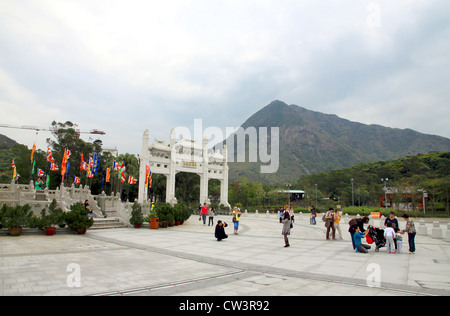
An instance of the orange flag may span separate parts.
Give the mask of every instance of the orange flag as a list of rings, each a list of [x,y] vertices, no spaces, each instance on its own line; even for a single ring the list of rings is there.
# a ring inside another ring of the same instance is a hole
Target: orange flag
[[[33,156],[36,149],[36,145],[34,143],[32,148],[30,160],[31,160],[31,164],[33,164]]]

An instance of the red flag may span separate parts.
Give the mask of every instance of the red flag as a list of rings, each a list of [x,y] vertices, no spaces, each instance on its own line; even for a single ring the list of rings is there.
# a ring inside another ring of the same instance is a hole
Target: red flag
[[[83,171],[84,169],[84,156],[82,152],[81,154],[80,169],[80,171]]]

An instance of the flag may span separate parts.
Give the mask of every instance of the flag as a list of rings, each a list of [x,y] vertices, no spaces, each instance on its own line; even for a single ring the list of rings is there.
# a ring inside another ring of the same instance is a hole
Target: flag
[[[59,169],[59,168],[53,161],[50,165],[50,170],[53,171],[58,171]]]
[[[44,171],[43,170],[38,168],[37,171],[37,176],[39,177],[43,177],[44,175]]]
[[[92,170],[93,165],[94,161],[93,163],[93,158],[91,157],[89,157],[89,166]]]
[[[94,176],[94,174],[90,171],[88,171],[88,173],[87,177],[89,178],[93,178]]]
[[[113,163],[113,171],[119,171],[121,166],[121,165],[114,160]]]
[[[108,168],[107,167],[106,174],[106,182],[109,183],[110,181],[110,170],[112,169]]]
[[[36,173],[35,172],[35,167],[36,161],[33,162],[32,170],[32,174]]]
[[[74,177],[74,183],[76,184],[80,184],[80,178],[75,176]]]
[[[70,162],[67,163],[67,168],[66,172],[67,176],[69,174]]]
[[[15,169],[16,168],[14,160],[14,158],[11,163],[12,168]]]
[[[124,183],[126,179],[125,178],[125,172],[126,168],[124,163],[122,163],[119,168],[119,172],[118,177],[122,183]]]
[[[63,158],[61,166],[61,175],[64,176],[66,172],[67,167],[68,153],[68,149],[65,149],[64,152]]]
[[[84,169],[84,162],[85,164],[84,160],[84,156],[82,152],[81,154],[80,167],[80,171],[83,171]]]
[[[137,183],[137,179],[131,176],[129,176],[128,181],[129,184],[136,184]]]
[[[31,153],[31,157],[30,158],[32,164],[33,162],[33,156],[36,149],[36,145],[34,143],[32,149]]]
[[[54,162],[54,158],[52,157],[52,153],[49,147],[48,147],[46,155],[46,159],[47,161],[52,163]]]
[[[148,181],[149,177],[150,167],[146,165],[146,171],[145,182],[145,186],[146,186],[148,185]]]
[[[94,154],[93,162],[92,167],[92,172],[95,174],[97,174],[99,166],[100,160],[97,154]]]
[[[46,186],[49,187],[50,183],[50,175],[48,174],[47,173]]]

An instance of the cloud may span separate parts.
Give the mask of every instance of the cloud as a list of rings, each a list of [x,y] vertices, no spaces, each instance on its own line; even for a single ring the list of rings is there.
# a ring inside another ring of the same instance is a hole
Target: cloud
[[[344,3],[335,1],[254,0],[124,1],[74,1],[62,0],[20,1],[4,0],[0,6],[0,104],[3,120],[17,124],[48,125],[52,120],[63,121],[71,120],[84,129],[99,128],[107,133],[102,139],[106,147],[118,147],[120,152],[140,153],[142,132],[148,128],[152,137],[168,139],[171,128],[178,126],[192,127],[195,118],[203,118],[203,124],[222,128],[239,125],[262,107],[276,99],[364,123],[414,129],[424,132],[450,137],[447,121],[449,116],[448,66],[449,4],[443,1],[407,0],[401,2],[352,0]],[[31,147],[34,135],[26,141]],[[424,111],[430,115],[418,115]]]

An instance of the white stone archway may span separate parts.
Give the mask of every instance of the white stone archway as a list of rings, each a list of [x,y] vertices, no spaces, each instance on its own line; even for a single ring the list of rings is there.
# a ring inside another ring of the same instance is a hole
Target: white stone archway
[[[145,186],[146,166],[149,166],[152,174],[163,174],[167,177],[166,190],[166,202],[173,205],[177,203],[175,196],[175,177],[177,173],[182,172],[194,173],[200,175],[200,204],[206,203],[210,204],[208,196],[208,183],[209,179],[215,179],[220,180],[221,185],[220,200],[220,204],[230,208],[228,201],[228,169],[226,153],[226,145],[222,153],[214,150],[208,151],[207,146],[209,140],[203,139],[202,145],[195,141],[182,138],[177,141],[175,131],[173,128],[170,138],[170,144],[155,139],[153,144],[149,145],[149,134],[148,129],[144,131],[142,143],[142,153],[140,157],[140,164],[139,187],[139,193],[138,200],[141,204],[147,200],[148,192],[148,188]]]

